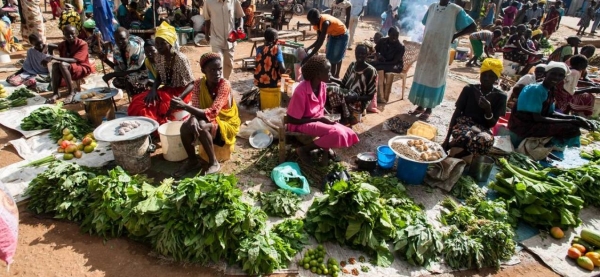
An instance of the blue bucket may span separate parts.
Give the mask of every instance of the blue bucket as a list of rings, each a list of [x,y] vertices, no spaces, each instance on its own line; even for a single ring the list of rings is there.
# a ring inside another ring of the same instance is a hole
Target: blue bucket
[[[398,158],[397,173],[396,177],[404,183],[411,185],[420,185],[423,181],[429,164],[425,163],[420,163],[408,160],[400,156]]]
[[[384,146],[379,146],[377,149],[377,153],[378,163],[379,167],[385,169],[389,169],[393,167],[395,163],[396,157],[396,155],[390,147],[386,145],[382,145]]]

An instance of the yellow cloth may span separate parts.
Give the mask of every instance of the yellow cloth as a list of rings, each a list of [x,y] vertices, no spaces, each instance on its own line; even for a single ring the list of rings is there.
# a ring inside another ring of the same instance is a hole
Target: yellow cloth
[[[176,29],[172,26],[166,22],[162,22],[162,23],[156,30],[156,37],[159,37],[163,39],[172,46],[174,46],[177,40],[177,36]]]
[[[321,14],[321,18],[318,26],[313,26],[314,30],[320,31],[324,22],[329,20],[330,24],[327,30],[327,34],[331,36],[338,36],[342,35],[346,33],[347,29],[345,25],[342,21],[331,15],[325,14]]]
[[[154,80],[158,75],[156,70],[153,65],[148,58],[145,58],[144,62],[146,69],[150,71],[153,76],[152,77],[154,78],[150,78]]]
[[[228,110],[224,108],[220,110],[216,118],[217,124],[218,124],[221,136],[226,145],[231,145],[235,144],[236,136],[239,131],[241,123],[239,115],[237,106],[230,92],[230,96],[231,106]],[[203,78],[200,85],[199,102],[200,109],[206,109],[210,108],[213,104],[213,100],[211,97],[206,84],[206,80],[207,79]]]
[[[532,31],[532,37],[535,37],[537,35],[543,34],[543,31],[539,29],[535,29],[537,30]]]
[[[502,62],[498,59],[490,58],[488,58],[483,61],[480,71],[480,73],[482,73],[488,71],[492,71],[498,76],[496,77],[500,77],[503,70],[503,66]]]

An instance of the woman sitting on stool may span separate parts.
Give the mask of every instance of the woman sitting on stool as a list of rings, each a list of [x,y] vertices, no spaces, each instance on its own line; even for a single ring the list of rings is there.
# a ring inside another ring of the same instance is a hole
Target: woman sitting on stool
[[[200,63],[201,69],[205,76],[201,79],[194,82],[191,104],[186,104],[181,98],[175,97],[171,100],[171,109],[183,109],[191,114],[190,118],[185,121],[180,129],[182,142],[188,157],[182,168],[174,173],[174,177],[180,177],[191,171],[200,168],[200,161],[195,153],[194,143],[199,140],[209,160],[205,174],[217,173],[221,168],[216,156],[213,146],[230,147],[235,144],[236,137],[241,124],[236,103],[233,98],[229,81],[223,78],[223,69],[220,54],[208,52],[201,56]]]

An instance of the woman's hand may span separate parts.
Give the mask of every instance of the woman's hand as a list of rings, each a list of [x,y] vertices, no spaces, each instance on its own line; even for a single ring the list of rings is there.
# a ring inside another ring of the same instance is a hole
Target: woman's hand
[[[333,125],[337,123],[325,117],[322,117],[318,119],[318,121],[329,125]]]
[[[108,73],[106,74],[102,77],[103,81],[104,81],[108,84],[109,81],[114,78],[114,74],[112,73]]]
[[[177,97],[173,97],[171,100],[170,105],[170,109],[172,110],[181,109],[185,109],[185,108],[187,105],[181,98]]]
[[[594,131],[594,125],[589,121],[579,116],[575,116],[574,120],[575,119],[576,120],[575,124],[581,128],[591,131]]]
[[[487,115],[491,113],[491,106],[490,102],[485,98],[486,97],[480,96],[478,103],[479,107],[483,109]]]
[[[147,96],[145,97],[144,102],[147,104],[145,105],[155,104],[153,103],[160,100],[160,99],[155,89],[151,89]]]

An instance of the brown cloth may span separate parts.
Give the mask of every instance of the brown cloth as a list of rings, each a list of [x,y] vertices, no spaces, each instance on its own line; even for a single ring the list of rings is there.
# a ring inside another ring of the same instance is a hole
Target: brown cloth
[[[449,192],[456,183],[462,174],[467,163],[462,159],[448,157],[442,161],[438,163],[433,164],[429,167],[426,175],[424,181],[426,184],[440,188],[447,192]]]

